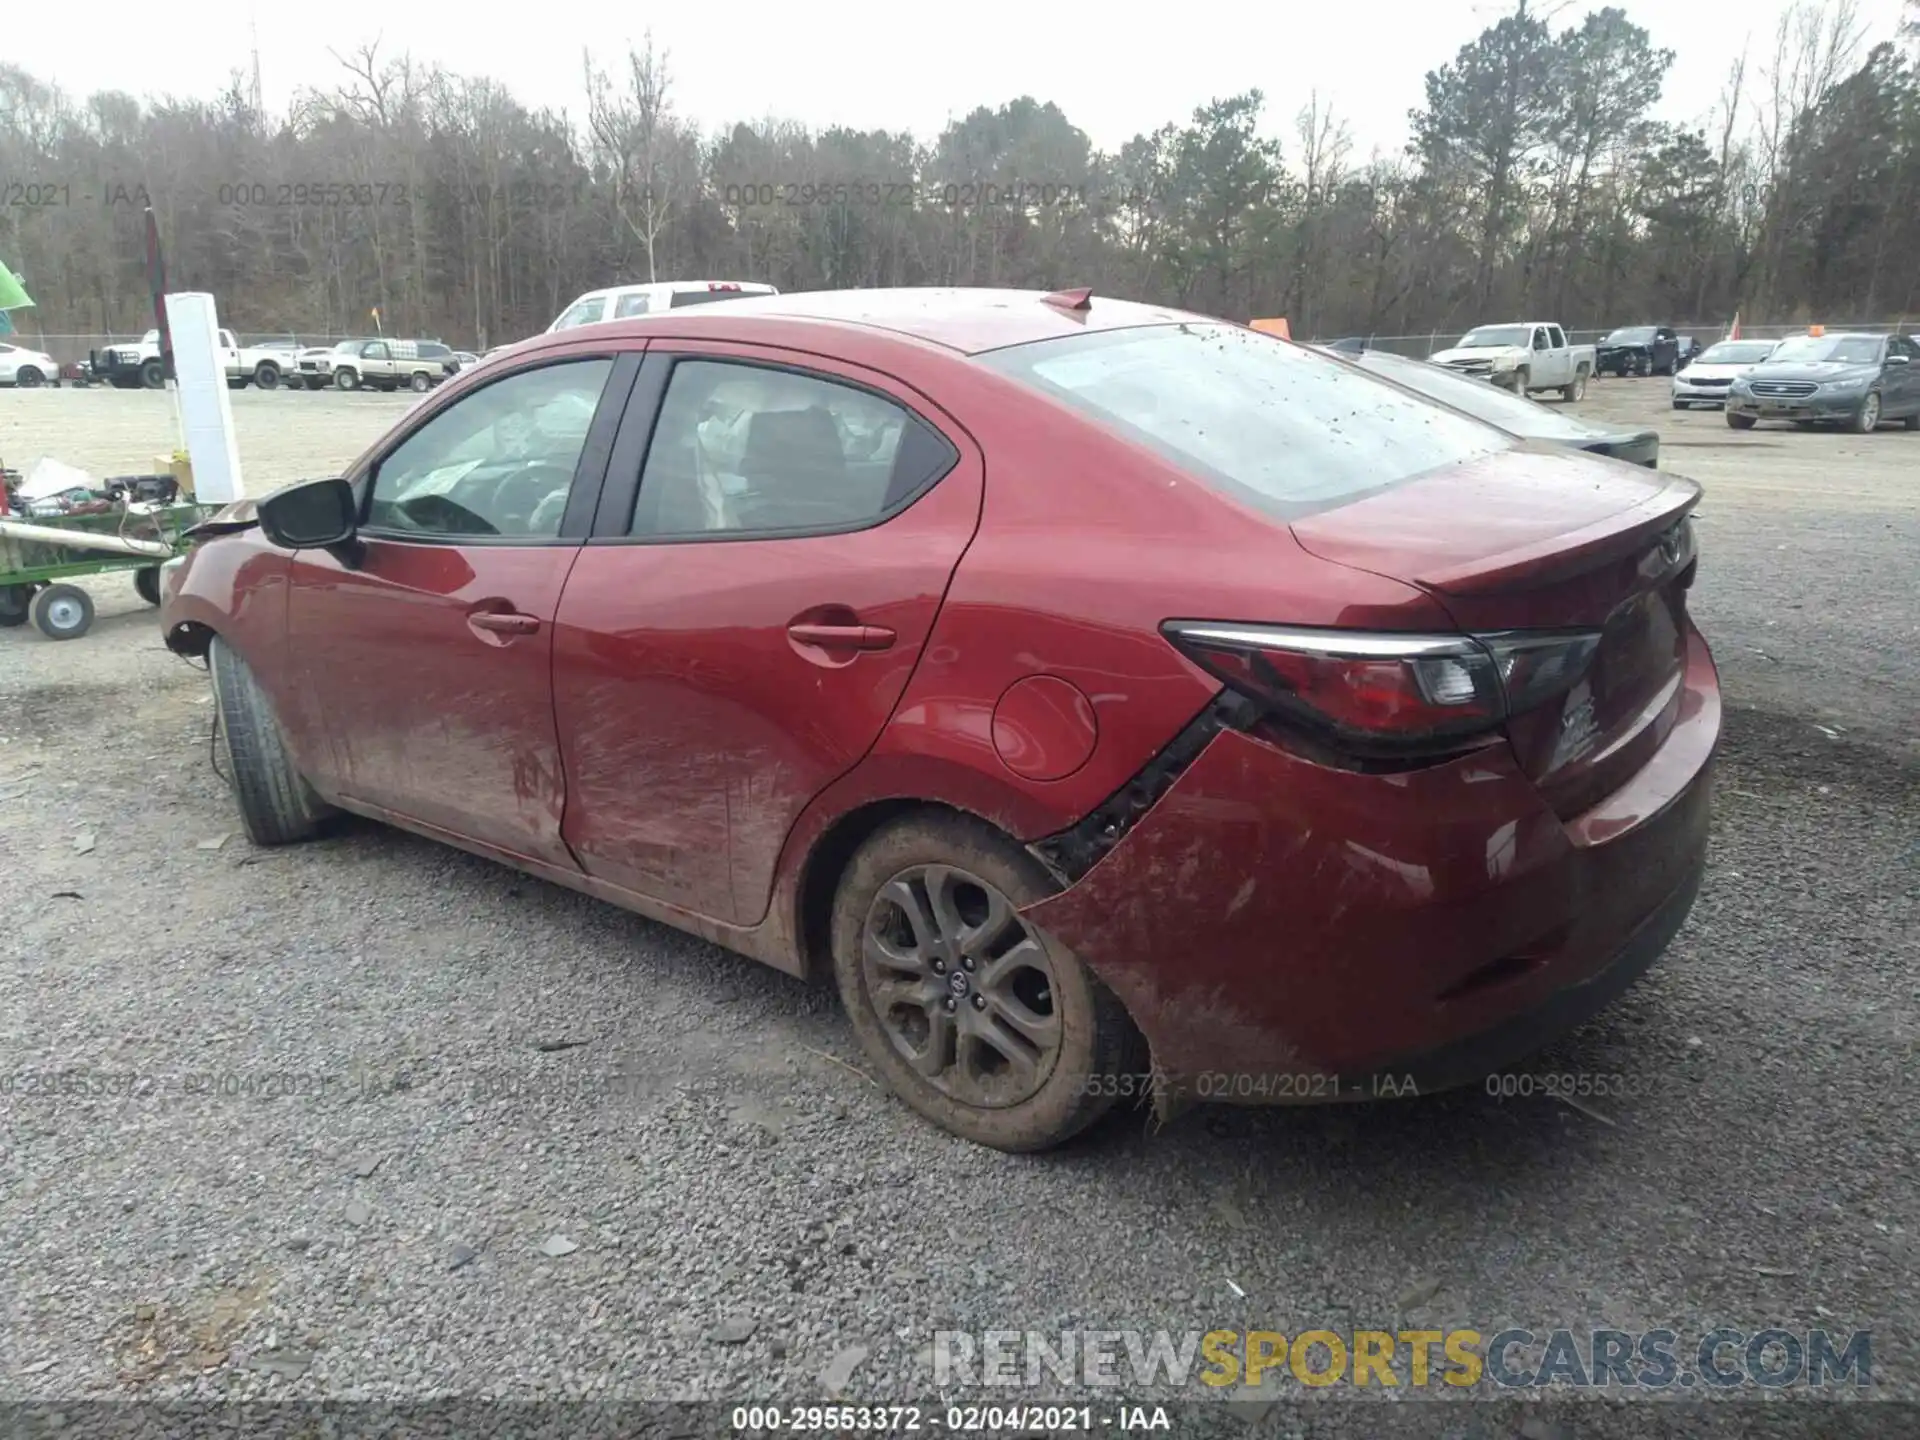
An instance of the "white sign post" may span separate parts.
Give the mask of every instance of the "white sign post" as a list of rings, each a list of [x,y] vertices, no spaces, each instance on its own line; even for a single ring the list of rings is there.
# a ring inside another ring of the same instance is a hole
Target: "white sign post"
[[[223,505],[242,498],[244,491],[214,300],[211,294],[189,292],[165,295],[175,368],[180,429],[192,467],[194,496],[201,503]]]

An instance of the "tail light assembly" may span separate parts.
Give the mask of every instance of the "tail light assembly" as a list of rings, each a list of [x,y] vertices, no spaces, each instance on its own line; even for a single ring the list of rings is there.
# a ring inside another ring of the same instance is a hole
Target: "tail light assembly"
[[[1304,736],[1343,754],[1366,759],[1404,760],[1455,753],[1494,738],[1506,720],[1570,690],[1587,671],[1601,638],[1598,631],[1512,632],[1442,635],[1402,634],[1169,620],[1161,631],[1186,657],[1261,707],[1262,721],[1287,734]]]

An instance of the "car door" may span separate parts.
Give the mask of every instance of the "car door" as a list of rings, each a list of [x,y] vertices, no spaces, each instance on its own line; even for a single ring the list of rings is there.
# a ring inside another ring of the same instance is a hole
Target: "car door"
[[[750,924],[765,915],[781,846],[805,805],[864,756],[881,733],[916,664],[951,576],[979,521],[983,459],[964,429],[902,381],[827,358],[739,345],[654,341],[614,451],[595,529],[563,594],[555,635],[555,702],[569,791],[563,834],[588,874],[714,918]]]
[[[290,569],[288,643],[309,734],[323,734],[329,781],[346,797],[509,853],[575,869],[560,834],[565,788],[552,712],[553,623],[563,585],[587,534],[612,438],[640,356],[587,349],[522,363],[450,401],[424,404],[409,425],[352,476],[362,510],[357,557],[299,550]]]
[[[1653,351],[1656,369],[1665,370],[1678,369],[1679,341],[1676,332],[1669,328],[1662,327],[1656,329]]]
[[[1903,418],[1920,414],[1920,347],[1907,337],[1893,336],[1888,341],[1888,360],[1892,363],[1895,356],[1905,356],[1907,364],[1889,363],[1883,367],[1883,413]]]

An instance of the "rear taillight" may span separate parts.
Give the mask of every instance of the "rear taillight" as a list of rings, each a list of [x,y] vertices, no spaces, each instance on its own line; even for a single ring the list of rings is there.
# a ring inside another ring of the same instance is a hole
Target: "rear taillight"
[[[1194,661],[1239,692],[1260,703],[1274,720],[1304,729],[1359,754],[1407,754],[1454,749],[1497,730],[1505,719],[1571,688],[1585,672],[1601,638],[1593,632],[1510,632],[1475,635],[1414,635],[1179,621],[1162,626],[1167,638]]]

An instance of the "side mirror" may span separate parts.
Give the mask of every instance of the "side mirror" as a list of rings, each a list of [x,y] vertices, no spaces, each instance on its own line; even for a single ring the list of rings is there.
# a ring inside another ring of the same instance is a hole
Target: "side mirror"
[[[357,528],[356,500],[351,486],[343,478],[328,478],[289,485],[258,501],[257,519],[264,536],[275,545],[287,549],[329,549],[352,544]]]
[[[1903,354],[1890,354],[1887,358],[1887,364],[1894,365],[1908,365],[1911,358]]]

